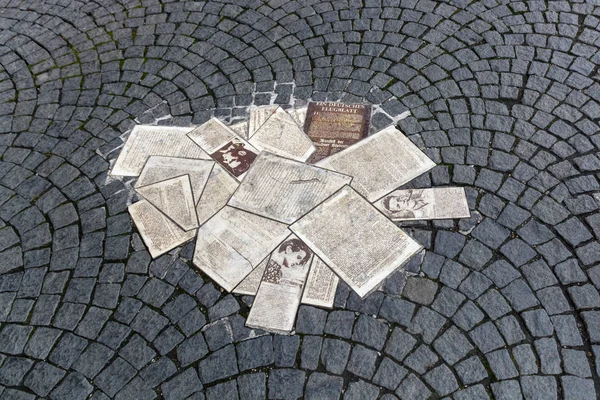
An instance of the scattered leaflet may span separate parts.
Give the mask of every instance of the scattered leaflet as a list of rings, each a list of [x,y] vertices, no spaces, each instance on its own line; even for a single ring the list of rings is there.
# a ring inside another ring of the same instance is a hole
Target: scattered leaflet
[[[422,248],[422,247],[394,224],[349,186],[346,186],[340,190],[290,227],[292,231],[305,243],[342,279],[363,299],[374,290],[393,272],[403,265]]]
[[[307,304],[325,308],[332,308],[334,303],[336,291],[339,281],[338,277],[319,257],[314,256],[310,269],[305,289],[301,301],[303,304]]]
[[[276,111],[280,107],[277,105],[265,105],[267,106],[250,107],[249,110],[248,131],[246,139],[250,139],[255,133]]]
[[[258,151],[242,138],[216,118],[213,118],[192,131],[187,136],[192,140],[206,152],[227,171],[240,181],[258,154]]]
[[[142,170],[149,156],[159,156],[178,157],[210,160],[210,156],[193,142],[188,138],[187,134],[195,128],[193,127],[172,127],[138,125],[133,128],[110,174],[114,176],[138,176]]]
[[[269,153],[262,153],[257,159],[245,178],[228,203],[231,206],[288,224],[292,223],[305,214],[339,189],[351,182],[351,178],[341,174],[277,156]]]
[[[260,151],[268,151],[275,154],[302,162],[306,161],[315,150],[315,148],[311,140],[296,123],[288,113],[281,108],[277,108],[276,112],[268,119],[262,125],[249,140],[250,144]]]
[[[242,122],[238,122],[231,125],[229,125],[229,128],[234,131],[237,135],[243,138],[247,139],[249,126],[248,121],[240,121]]]
[[[255,296],[258,290],[262,277],[267,265],[268,258],[266,258],[249,274],[232,290],[232,293],[238,294],[245,295]]]
[[[332,308],[334,303],[336,291],[340,279],[335,274],[325,263],[316,256],[314,256],[310,266],[308,276],[302,297],[301,303],[326,308]],[[236,294],[255,296],[257,292],[264,272],[266,268],[268,259],[264,259],[238,286],[236,286],[232,292]]]
[[[308,109],[307,106],[303,106],[305,107],[287,109],[286,111],[292,118],[297,125],[304,131],[304,125]]]
[[[199,225],[203,224],[225,206],[239,185],[239,182],[234,178],[219,165],[215,164],[213,168],[199,200],[196,206],[196,211]]]
[[[291,235],[272,252],[263,275],[249,314],[246,323],[248,327],[261,329],[282,334],[288,334],[292,331],[301,299],[313,253],[303,242],[294,235]]]
[[[129,206],[128,210],[138,230],[152,257],[156,258],[192,239],[196,234],[196,230],[184,231],[156,208],[144,199]]]
[[[470,217],[470,213],[468,204],[464,189],[460,187],[444,187],[440,188],[397,190],[385,196],[373,204],[377,208],[385,215],[393,221],[425,220],[442,219],[467,218]]]
[[[430,159],[402,133],[393,127],[389,127],[344,150],[318,162],[317,166],[333,170],[353,177],[351,186],[369,201],[373,202],[434,167],[435,163]]]
[[[308,163],[314,163],[346,148],[366,137],[369,132],[369,128],[372,110],[372,106],[363,104],[346,104],[335,102],[309,102],[307,110],[304,125],[304,130],[316,146],[317,150],[310,158]]]
[[[187,231],[198,227],[198,223],[196,214],[195,207],[189,176],[185,175],[138,188],[137,192],[141,195],[155,207],[180,226],[183,230]]]
[[[189,159],[172,157],[150,156],[136,182],[135,187],[136,188],[184,175],[189,175],[192,190],[194,199],[194,204],[198,202],[208,179],[215,164],[213,160],[205,160]]]
[[[270,252],[290,234],[287,225],[243,211],[230,207],[224,207],[198,230],[197,239],[193,261],[194,265],[209,276],[228,292],[232,291]]]

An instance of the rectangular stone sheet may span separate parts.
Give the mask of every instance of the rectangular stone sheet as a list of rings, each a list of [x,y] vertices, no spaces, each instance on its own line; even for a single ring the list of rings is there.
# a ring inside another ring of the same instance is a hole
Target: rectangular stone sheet
[[[294,108],[296,107],[290,108],[285,110],[292,118],[297,125],[304,131],[304,124],[306,119],[308,107],[304,106],[302,107]]]
[[[255,148],[216,118],[211,118],[210,120],[188,133],[189,138],[199,146],[229,173],[237,179],[241,181],[246,172],[250,167],[257,156],[259,152]]]
[[[290,234],[287,225],[243,211],[230,207],[225,207],[200,227],[198,232],[193,261],[194,265],[209,276],[228,292],[232,291],[266,256]]]
[[[333,307],[336,292],[339,281],[339,277],[318,257],[314,255],[308,276],[306,286],[304,290],[301,302],[307,304],[329,309]]]
[[[245,178],[229,201],[228,205],[285,223],[292,223],[305,214],[339,189],[351,182],[351,177],[331,171],[281,157],[265,152],[259,156]]]
[[[140,187],[184,175],[189,175],[192,190],[195,204],[197,204],[208,179],[215,164],[213,160],[202,160],[173,157],[150,156],[148,159],[135,184],[136,189]]]
[[[294,235],[290,235],[271,254],[247,319],[246,326],[282,334],[289,334],[293,329],[296,316],[302,295],[313,253],[303,242]]]
[[[128,210],[138,230],[152,257],[155,258],[175,248],[192,239],[196,234],[196,230],[185,231],[177,225],[155,207],[145,200],[141,200],[129,206]]]
[[[185,175],[140,187],[136,189],[137,192],[184,230],[187,231],[198,227],[198,224],[194,200],[189,175]]]
[[[229,126],[230,129],[234,131],[237,135],[245,139],[249,138],[248,137],[248,133],[249,125],[248,121],[244,120],[244,121],[237,122],[230,125]]]
[[[314,143],[317,149],[308,160],[309,163],[315,163],[350,146],[364,138],[368,135],[372,109],[372,105],[362,104],[346,104],[335,102],[318,102],[309,102],[305,118],[304,130]]]
[[[264,106],[253,106],[249,107],[248,133],[247,134],[246,139],[250,139],[255,133],[276,111],[280,107],[277,105],[266,105]]]
[[[435,163],[425,155],[422,151],[397,129],[392,126],[379,132],[344,150],[316,163],[317,166],[339,172],[354,177],[351,186],[368,200],[373,202],[434,167]]]
[[[427,220],[442,219],[467,218],[471,216],[464,188],[458,187],[439,187],[441,188],[396,190],[372,204],[377,208],[385,215],[393,221]]]
[[[213,168],[199,200],[196,206],[196,211],[199,225],[203,224],[225,206],[239,185],[239,182],[219,165],[215,164]]]
[[[110,173],[113,176],[138,176],[141,172],[149,156],[162,156],[209,160],[212,158],[186,135],[195,128],[193,127],[173,127],[159,126],[137,125],[133,129],[126,141]]]
[[[269,258],[265,258],[262,262],[235,287],[231,292],[235,294],[255,296],[258,290],[262,277],[267,265],[268,259]]]
[[[290,226],[291,230],[305,243],[342,279],[363,299],[379,286],[390,274],[403,265],[423,247],[412,239],[349,186],[345,186],[309,213]]]
[[[303,162],[306,161],[315,150],[315,147],[310,139],[287,112],[278,107],[275,113],[268,118],[249,140],[250,144],[260,151],[267,151],[280,156]]]

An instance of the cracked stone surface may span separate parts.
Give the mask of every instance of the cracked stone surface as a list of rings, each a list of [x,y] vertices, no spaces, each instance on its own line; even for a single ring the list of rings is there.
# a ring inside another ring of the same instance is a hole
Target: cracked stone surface
[[[51,1],[0,0],[0,399],[133,399],[259,399],[263,398],[394,399],[455,398],[595,399],[600,391],[600,158],[600,8],[594,1],[340,0],[170,2],[158,0]],[[249,105],[279,104],[285,107],[308,99],[382,104],[372,122],[381,128],[407,110],[412,114],[397,125],[439,165],[410,184],[414,187],[465,186],[472,214],[470,219],[404,223],[402,227],[427,249],[412,265],[420,276],[409,279],[403,294],[403,280],[392,277],[382,290],[362,300],[341,284],[333,311],[301,306],[294,336],[283,338],[243,327],[252,298],[228,295],[192,268],[193,243],[152,261],[125,209],[131,200],[130,180],[108,180],[107,175],[123,144],[122,137],[134,124],[199,125],[214,115],[230,123],[247,117]]]

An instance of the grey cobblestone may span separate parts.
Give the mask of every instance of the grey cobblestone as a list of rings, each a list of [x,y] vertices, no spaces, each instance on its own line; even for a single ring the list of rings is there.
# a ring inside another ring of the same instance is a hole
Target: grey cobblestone
[[[522,3],[399,1],[222,4],[185,1],[179,3],[126,5],[110,0],[101,3],[16,1],[3,5],[0,66],[0,268],[0,376],[0,398],[153,398],[160,395],[166,398],[309,398],[321,392],[344,398],[420,399],[430,395],[457,398],[595,398],[600,337],[600,258],[598,206],[598,86],[595,77],[598,60],[598,6],[590,3]],[[127,213],[132,183],[108,175],[122,145],[121,137],[136,123],[176,125],[200,124],[213,115],[245,119],[249,104],[302,105],[302,99],[381,103],[372,116],[373,126],[383,126],[407,110],[412,115],[396,124],[439,165],[411,183],[414,187],[465,186],[472,218],[404,223],[400,225],[426,247],[425,254],[405,267],[417,276],[395,275],[379,290],[362,300],[341,283],[333,310],[301,306],[295,327],[298,334],[282,338],[244,327],[249,299],[225,293],[192,266],[193,243],[153,261]],[[216,354],[223,362],[224,377],[205,383],[202,368]]]

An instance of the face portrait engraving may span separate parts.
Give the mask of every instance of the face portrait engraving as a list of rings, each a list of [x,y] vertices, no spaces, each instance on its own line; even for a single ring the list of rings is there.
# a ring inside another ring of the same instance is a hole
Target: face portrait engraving
[[[252,163],[257,156],[253,151],[245,148],[244,143],[231,141],[212,154],[212,157],[231,173],[233,175],[237,177],[246,172],[250,167]]]
[[[426,207],[429,203],[424,200],[422,196],[423,190],[407,190],[405,193],[389,195],[382,200],[383,207],[389,212],[392,217],[397,218],[405,218],[410,219],[418,217],[423,213],[420,210]]]
[[[312,256],[312,252],[307,245],[297,238],[293,238],[283,242],[278,249],[272,256],[268,263],[263,279],[263,281],[279,284],[283,278],[287,278],[291,280],[295,279],[297,274],[296,271],[302,269],[310,260]]]

